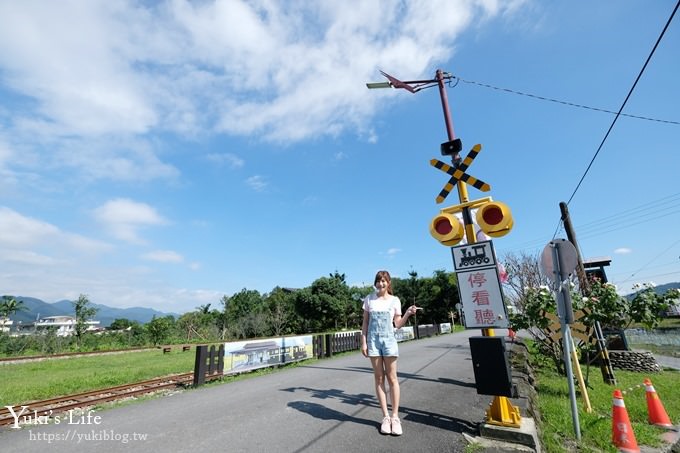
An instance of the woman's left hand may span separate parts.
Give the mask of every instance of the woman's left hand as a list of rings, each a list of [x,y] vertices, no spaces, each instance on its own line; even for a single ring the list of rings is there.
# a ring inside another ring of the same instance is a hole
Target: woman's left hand
[[[420,307],[415,306],[417,305],[413,305],[409,307],[407,311],[408,311],[409,315],[415,315],[417,311],[418,310],[422,310],[422,308]]]

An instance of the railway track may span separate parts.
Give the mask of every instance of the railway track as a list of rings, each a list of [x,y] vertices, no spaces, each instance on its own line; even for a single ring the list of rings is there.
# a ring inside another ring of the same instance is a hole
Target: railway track
[[[188,385],[193,383],[193,372],[189,372],[113,387],[39,401],[28,402],[21,405],[13,406],[14,415],[7,407],[0,408],[0,426],[14,424],[19,417],[19,424],[26,423],[36,423],[37,419],[46,422],[49,418],[78,409],[83,410],[98,404],[134,397],[162,390],[166,390]],[[206,376],[206,381],[217,379],[223,375],[217,374]],[[20,414],[24,405],[23,415]]]

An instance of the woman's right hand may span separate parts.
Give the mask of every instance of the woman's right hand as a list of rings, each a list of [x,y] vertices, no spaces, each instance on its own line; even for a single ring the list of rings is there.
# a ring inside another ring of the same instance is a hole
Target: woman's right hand
[[[361,349],[361,351],[364,357],[368,357],[367,345],[366,344],[362,344]]]

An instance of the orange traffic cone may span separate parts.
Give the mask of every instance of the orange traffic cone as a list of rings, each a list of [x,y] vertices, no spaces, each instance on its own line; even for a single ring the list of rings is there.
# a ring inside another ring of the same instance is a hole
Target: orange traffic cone
[[[659,397],[654,388],[650,379],[644,379],[644,383],[646,390],[646,397],[648,412],[648,423],[667,428],[673,428],[671,421],[665,410],[663,405]]]
[[[508,337],[514,342],[516,336],[516,332],[513,329],[509,328],[508,329]]]
[[[612,423],[612,429],[613,433],[612,438],[613,444],[617,447],[620,452],[629,453],[639,453],[640,451],[636,441],[634,433],[632,429],[621,391],[617,389],[613,392]]]

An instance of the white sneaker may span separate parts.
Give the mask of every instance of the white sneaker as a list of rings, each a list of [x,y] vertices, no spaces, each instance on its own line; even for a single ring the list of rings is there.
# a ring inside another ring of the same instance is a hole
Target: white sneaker
[[[383,418],[381,426],[380,431],[383,434],[389,434],[393,433],[391,425],[391,420],[389,416],[387,416]]]
[[[398,417],[393,417],[391,420],[391,434],[397,436],[399,436],[403,434],[403,432],[400,420]]]

